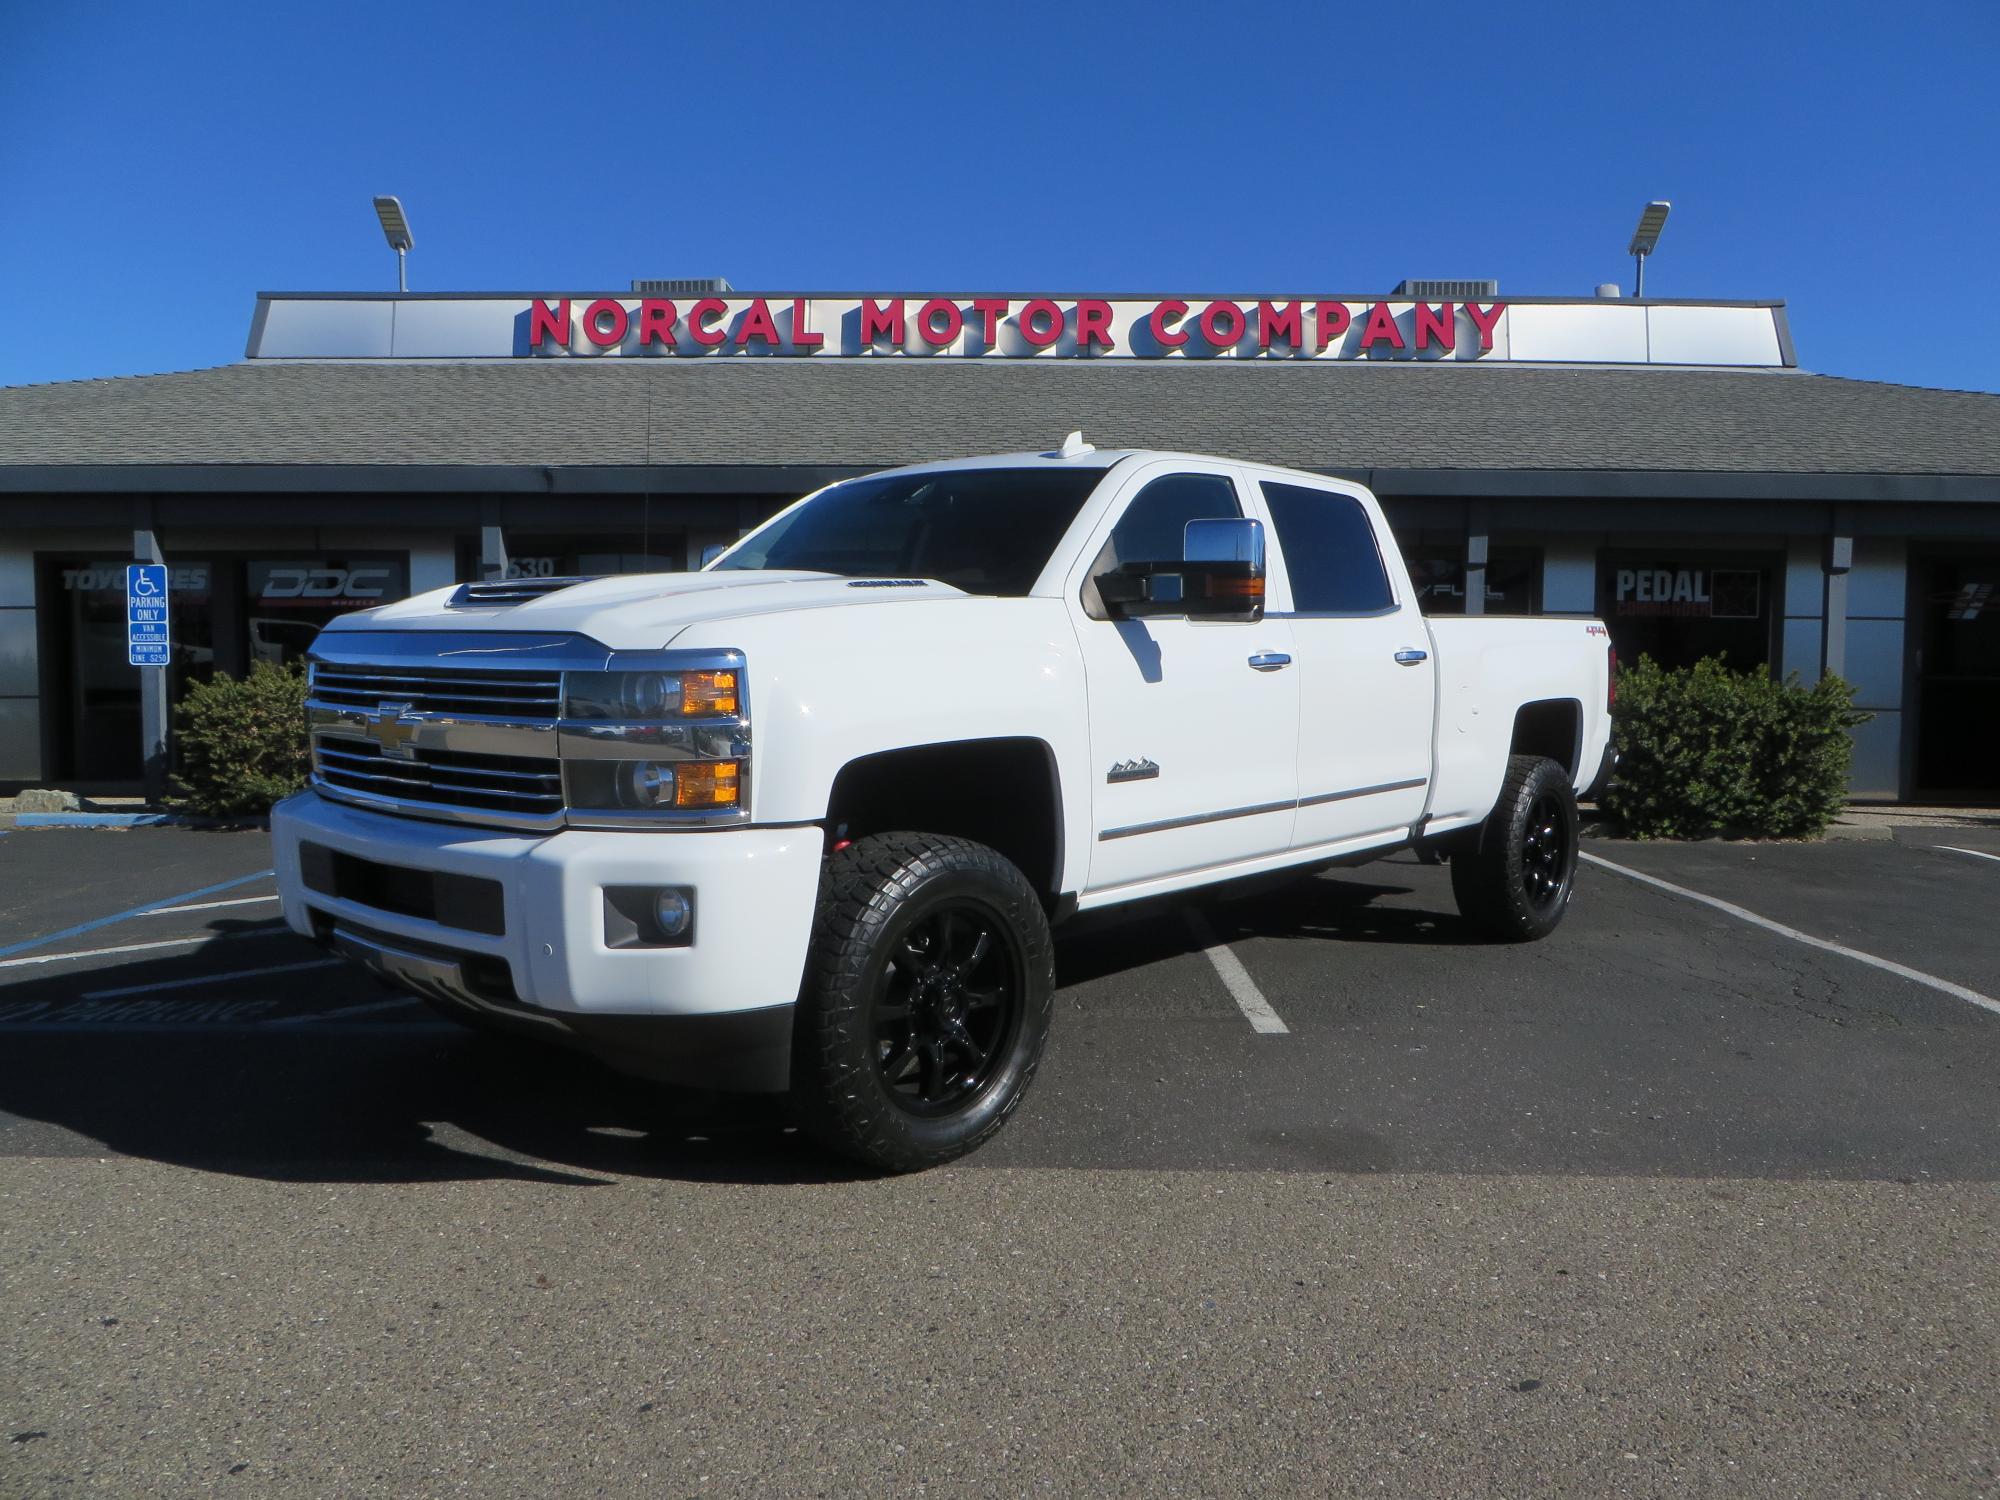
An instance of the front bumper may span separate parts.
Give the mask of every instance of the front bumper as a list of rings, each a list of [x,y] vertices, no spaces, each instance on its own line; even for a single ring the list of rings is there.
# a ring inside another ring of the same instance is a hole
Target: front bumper
[[[792,1006],[801,983],[819,879],[824,835],[817,826],[690,831],[565,831],[542,837],[407,819],[350,808],[306,791],[277,805],[271,823],[284,917],[292,929],[367,962],[361,948],[390,949],[405,955],[393,965],[368,964],[406,987],[442,1000],[452,998],[411,980],[429,965],[432,980],[449,989],[448,967],[488,979],[473,990],[509,989],[500,998],[570,1027],[599,1019],[712,1017]],[[495,882],[500,900],[498,931],[477,931],[306,888],[300,852],[306,842],[380,865]],[[603,889],[608,886],[680,886],[696,893],[695,937],[683,947],[611,948],[606,941]]]

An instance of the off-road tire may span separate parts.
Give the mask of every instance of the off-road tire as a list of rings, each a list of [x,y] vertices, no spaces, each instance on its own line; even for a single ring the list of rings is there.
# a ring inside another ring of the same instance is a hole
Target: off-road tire
[[[971,1152],[999,1131],[1023,1098],[1039,1065],[1052,1017],[1054,984],[1052,942],[1043,905],[1019,869],[991,848],[963,838],[896,831],[862,838],[830,855],[824,868],[807,968],[795,1020],[792,1069],[794,1106],[805,1130],[829,1150],[873,1168],[895,1172],[918,1171]],[[896,1024],[881,1017],[913,1010],[918,1002],[894,1007],[896,986],[915,994],[907,973],[892,972],[909,957],[907,939],[956,912],[990,923],[989,949],[1005,943],[1014,1015],[991,1048],[985,1073],[964,1068],[959,1085],[974,1092],[960,1102],[931,1107],[903,1096],[884,1076],[890,1044],[878,1034]]]
[[[1559,764],[1545,757],[1512,755],[1496,805],[1481,828],[1477,845],[1451,854],[1450,869],[1453,892],[1461,915],[1479,934],[1495,941],[1522,942],[1543,939],[1559,925],[1572,897],[1578,853],[1578,815],[1569,776]]]

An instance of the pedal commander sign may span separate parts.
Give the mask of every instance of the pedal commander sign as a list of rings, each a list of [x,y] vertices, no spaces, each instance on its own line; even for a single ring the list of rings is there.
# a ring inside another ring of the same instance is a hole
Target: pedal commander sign
[[[1649,617],[1661,618],[1756,619],[1762,615],[1762,574],[1756,570],[1669,566],[1665,567],[1618,567],[1613,574],[1613,615],[1626,618]]]

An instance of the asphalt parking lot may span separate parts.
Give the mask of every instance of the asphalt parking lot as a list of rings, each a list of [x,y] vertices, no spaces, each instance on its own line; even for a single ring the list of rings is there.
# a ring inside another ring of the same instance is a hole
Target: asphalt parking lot
[[[164,830],[0,834],[0,1493],[677,1493],[1016,1492],[1961,1495],[2000,1493],[2000,823],[1817,846],[1592,842],[1573,912],[1553,939],[1520,949],[1476,944],[1456,921],[1445,870],[1401,858],[1065,937],[1056,1036],[1037,1088],[1009,1130],[976,1158],[914,1179],[860,1180],[811,1154],[775,1106],[661,1092],[569,1057],[468,1035],[282,931],[262,835]]]

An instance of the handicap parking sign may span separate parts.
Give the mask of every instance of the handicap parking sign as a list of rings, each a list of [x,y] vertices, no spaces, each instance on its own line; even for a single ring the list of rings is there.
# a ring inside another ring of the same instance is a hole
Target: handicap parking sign
[[[127,567],[128,662],[136,666],[166,666],[170,664],[168,601],[168,570],[163,563],[134,563]]]

